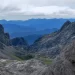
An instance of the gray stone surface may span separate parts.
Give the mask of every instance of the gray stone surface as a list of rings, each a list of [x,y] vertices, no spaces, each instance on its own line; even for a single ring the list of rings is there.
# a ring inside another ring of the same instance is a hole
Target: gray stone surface
[[[67,45],[66,46],[60,54],[60,55],[55,58],[52,65],[48,68],[44,74],[47,75],[75,75],[75,41],[73,41],[73,42]]]
[[[12,60],[0,59],[0,75],[42,75],[47,68],[47,66],[42,64],[39,60],[34,59],[26,61],[20,61]]]

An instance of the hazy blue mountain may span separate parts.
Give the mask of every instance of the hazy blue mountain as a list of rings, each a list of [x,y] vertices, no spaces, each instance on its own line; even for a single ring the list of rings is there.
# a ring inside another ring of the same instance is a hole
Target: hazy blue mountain
[[[55,28],[51,29],[47,29],[38,31],[30,32],[19,32],[11,34],[12,39],[13,38],[18,37],[24,37],[25,39],[25,41],[26,39],[29,44],[33,44],[34,41],[40,37],[46,34],[49,34],[53,32],[59,30]]]
[[[68,20],[73,21],[75,21],[75,19],[30,19],[28,20],[23,21],[19,20],[14,20],[8,21],[4,20],[0,20],[0,23],[6,25],[4,24],[12,26],[11,25],[17,26],[15,25],[18,25],[22,27],[23,26],[25,26],[29,28],[36,28],[37,30],[50,29],[55,28],[59,29],[64,23],[65,22]],[[12,31],[14,30],[12,29],[11,29]],[[9,31],[9,26],[8,28]],[[4,27],[6,27],[5,25]]]
[[[64,22],[66,22],[68,20],[72,21],[70,22],[75,21],[75,19],[30,19],[28,20],[23,21],[21,20],[14,20],[8,21],[4,20],[0,20],[0,24],[2,24],[5,29],[6,30],[4,31],[9,33],[11,38],[20,37],[24,37],[28,38],[26,37],[30,38],[31,37],[32,38],[33,35],[33,38],[36,38],[36,39],[39,38],[38,36],[40,36],[51,33],[52,32],[58,30],[56,29],[60,29]],[[33,40],[29,41],[31,42]],[[36,37],[37,36],[37,38]]]
[[[27,32],[32,31],[30,32],[36,31],[36,29],[28,26],[21,26],[14,24],[3,24],[4,29],[5,27],[5,32],[9,32],[11,34],[12,33],[23,32]]]
[[[40,29],[43,30],[44,29],[60,28],[64,22],[66,22],[67,20],[70,20],[70,21],[75,21],[75,19],[29,19],[29,20],[22,21],[22,20],[10,20],[10,21],[6,21],[6,20],[0,20],[0,23],[6,25],[8,24],[8,25],[15,25],[15,26],[18,25],[22,27],[22,26],[25,26],[30,28],[36,28],[36,29]],[[6,26],[3,26],[6,27]],[[12,30],[12,31],[14,31]],[[8,28],[9,28],[9,27]],[[9,30],[9,29],[8,29]]]
[[[25,41],[26,39],[29,45],[33,44],[33,42],[37,39],[43,35],[38,34],[40,35],[36,34],[31,34],[33,35],[29,35],[24,37],[25,39]]]

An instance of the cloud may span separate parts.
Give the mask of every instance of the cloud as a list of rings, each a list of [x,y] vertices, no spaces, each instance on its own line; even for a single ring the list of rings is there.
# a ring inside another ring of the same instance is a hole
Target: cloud
[[[18,20],[16,19],[21,20],[22,20],[34,18],[75,18],[75,8],[74,3],[75,5],[75,0],[0,0],[0,19],[6,19],[11,20],[9,19],[13,20],[11,19]]]

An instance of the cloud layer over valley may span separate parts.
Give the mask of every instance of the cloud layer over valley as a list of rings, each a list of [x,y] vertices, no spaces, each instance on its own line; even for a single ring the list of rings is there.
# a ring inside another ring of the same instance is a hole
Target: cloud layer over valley
[[[15,20],[22,20],[34,18],[75,18],[75,8],[74,3],[75,5],[75,0],[0,0],[0,19]]]

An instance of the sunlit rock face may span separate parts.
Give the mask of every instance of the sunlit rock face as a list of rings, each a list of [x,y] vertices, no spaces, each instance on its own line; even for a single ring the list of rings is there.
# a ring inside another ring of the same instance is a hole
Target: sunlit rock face
[[[0,42],[6,45],[10,45],[9,40],[10,42],[10,38],[9,34],[4,32],[4,29],[2,25],[0,23]]]

